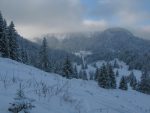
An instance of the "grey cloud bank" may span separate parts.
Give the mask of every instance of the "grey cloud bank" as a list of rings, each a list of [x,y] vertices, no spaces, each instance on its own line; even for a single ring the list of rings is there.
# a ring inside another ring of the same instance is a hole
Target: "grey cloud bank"
[[[96,0],[97,5],[96,3],[93,9],[93,6],[90,11],[86,10],[89,8],[80,0],[0,0],[0,9],[2,12],[5,18],[9,21],[13,20],[16,25],[16,28],[20,34],[26,38],[30,39],[39,36],[43,34],[52,33],[63,32],[86,31],[101,30],[105,29],[109,27],[124,27],[131,30],[132,31],[138,35],[148,38],[150,35],[150,23],[149,23],[145,25],[140,23],[144,23],[143,22],[148,20],[150,16],[148,10],[146,10],[139,8],[140,4],[141,4],[141,0],[123,0],[113,0],[113,2],[110,0]],[[91,18],[96,16],[96,20]],[[89,1],[91,0],[86,0]],[[147,0],[142,0],[145,1]]]

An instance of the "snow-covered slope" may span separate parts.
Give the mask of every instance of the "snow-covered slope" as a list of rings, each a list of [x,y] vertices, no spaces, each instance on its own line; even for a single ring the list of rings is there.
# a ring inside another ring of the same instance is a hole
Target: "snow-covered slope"
[[[44,72],[33,67],[29,66],[7,59],[0,58],[0,113],[9,113],[8,111],[9,103],[13,102],[13,100],[16,95],[16,90],[18,89],[20,82],[24,87],[25,95],[30,98],[34,99],[36,101],[34,102],[35,108],[30,113],[150,113],[150,96],[145,94],[140,93],[132,90],[127,91],[123,91],[118,89],[113,90],[109,90],[103,89],[98,86],[96,82],[92,81],[87,81],[72,79],[73,80],[68,80],[56,74],[51,73],[51,74]]]
[[[140,70],[134,70],[136,69],[132,70],[129,70],[129,66],[125,63],[124,62],[117,59],[115,59],[111,61],[110,60],[109,64],[110,62],[113,67],[115,61],[116,61],[119,67],[120,68],[114,68],[114,70],[115,74],[117,70],[119,74],[119,76],[117,78],[117,82],[119,83],[122,76],[128,76],[132,73],[130,72],[133,72],[137,80],[140,81],[140,80],[142,73]],[[104,63],[106,66],[107,62],[103,60],[100,61],[98,61],[87,65],[87,68],[86,71],[89,79],[90,77],[89,78],[91,72],[92,73],[94,74],[96,70],[96,68],[100,68]],[[81,65],[77,65],[78,73],[81,69]]]

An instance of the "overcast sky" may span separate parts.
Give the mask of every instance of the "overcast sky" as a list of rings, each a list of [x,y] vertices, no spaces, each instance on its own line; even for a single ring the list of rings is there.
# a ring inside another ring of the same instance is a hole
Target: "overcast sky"
[[[150,0],[0,0],[0,9],[3,15],[7,20],[9,23],[11,20],[15,23],[17,31],[23,36],[26,38],[30,39],[49,33],[74,32],[81,31],[89,31],[100,30],[100,31],[110,27],[121,27],[126,28],[130,30],[137,35],[150,39]]]

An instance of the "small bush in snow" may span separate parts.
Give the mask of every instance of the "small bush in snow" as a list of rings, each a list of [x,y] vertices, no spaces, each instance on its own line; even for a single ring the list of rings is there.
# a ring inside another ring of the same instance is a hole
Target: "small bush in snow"
[[[8,108],[8,112],[9,111],[13,113],[18,113],[22,111],[25,113],[30,113],[30,110],[36,106],[31,105],[33,104],[31,103],[35,100],[31,99],[30,99],[26,97],[25,96],[24,91],[21,84],[20,83],[19,89],[17,91],[16,95],[17,97],[13,99],[16,100],[12,103],[9,103],[12,105]]]

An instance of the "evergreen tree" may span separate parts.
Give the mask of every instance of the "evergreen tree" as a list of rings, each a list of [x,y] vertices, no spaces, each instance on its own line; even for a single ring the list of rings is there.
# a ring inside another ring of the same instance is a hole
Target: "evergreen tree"
[[[81,68],[83,69],[87,69],[88,67],[88,66],[85,60],[84,55],[81,56],[82,61]]]
[[[100,87],[108,89],[110,88],[115,89],[116,87],[116,76],[115,75],[112,67],[111,64],[107,63],[107,65],[103,64],[100,70],[100,71],[97,69],[95,77],[98,78],[98,83]]]
[[[133,88],[131,89],[136,89],[137,85],[137,80],[133,72],[131,72],[131,74],[129,76],[130,82],[130,86]]]
[[[83,69],[87,69],[88,67],[86,62],[84,61],[82,61],[81,68]]]
[[[4,31],[3,25],[4,23],[3,22],[3,18],[1,12],[0,13],[0,51],[2,56],[3,52],[2,50],[3,46],[3,37],[4,33],[3,35]]]
[[[74,69],[74,77],[72,77],[78,79],[78,75],[77,66],[75,64]]]
[[[115,60],[114,63],[114,68],[119,68],[119,63],[118,65],[117,60]]]
[[[109,81],[108,81],[110,85],[109,84],[109,88],[111,88],[115,89],[116,87],[116,76],[115,75],[112,67],[111,64],[108,64],[108,71]]]
[[[120,76],[119,75],[118,69],[116,72],[116,77]]]
[[[68,57],[69,56],[67,56],[64,63],[63,68],[63,76],[69,79],[70,78],[72,78],[73,74],[73,70],[71,62]]]
[[[92,71],[89,72],[90,78],[88,79],[93,80],[94,80],[95,75],[96,74]]]
[[[7,23],[6,22],[3,18],[1,12],[0,13],[0,52],[2,57],[9,57],[9,46],[8,33]]]
[[[86,71],[87,70],[81,69],[79,73],[79,78],[84,80],[88,80]]]
[[[48,49],[47,42],[46,38],[43,38],[42,46],[41,46],[39,54],[39,68],[47,72],[51,71],[50,70],[50,65],[48,53]]]
[[[89,73],[90,77],[90,80],[94,80],[94,73],[92,72]]]
[[[98,83],[100,87],[108,89],[110,85],[109,78],[109,74],[108,76],[106,65],[105,67],[104,63],[100,70],[100,73],[98,79]]]
[[[89,68],[88,67],[88,64],[86,62],[85,64],[85,69]]]
[[[95,80],[98,81],[98,78],[100,73],[98,68],[96,68],[95,76]]]
[[[126,82],[126,77],[124,76],[123,75],[120,81],[119,89],[126,90],[128,89],[127,80]]]
[[[63,63],[61,62],[59,62],[51,60],[51,62],[52,72],[62,75],[64,74],[62,68],[63,70]]]
[[[83,70],[82,74],[83,72],[82,76],[83,81],[84,80],[88,80],[86,70]]]
[[[16,95],[18,96],[15,98],[20,99],[25,98],[24,89],[22,86],[21,82],[19,85],[19,90],[18,88]]]
[[[9,58],[10,57],[10,53],[9,42],[9,36],[7,24],[5,20],[4,21],[4,33],[3,37],[4,35],[3,40],[3,57],[5,57]]]
[[[30,110],[36,106],[34,106],[31,104],[35,101],[32,99],[28,99],[30,98],[25,97],[24,88],[23,90],[21,83],[20,86],[18,90],[17,91],[17,95],[16,93],[17,97],[13,99],[15,99],[15,100],[12,104],[11,102],[11,106],[7,109],[13,113],[21,113],[19,112],[29,113]]]
[[[21,51],[21,62],[26,64],[30,63],[28,61],[28,55],[26,50],[22,48]]]
[[[78,78],[81,79],[82,79],[82,74],[83,76],[82,68],[79,72],[79,74]]]
[[[13,22],[11,22],[8,29],[9,31],[9,40],[10,54],[10,58],[14,60],[19,61],[18,49],[17,38],[17,33],[14,27],[14,26]]]
[[[93,67],[97,68],[96,62],[95,64],[94,62]]]
[[[142,73],[141,80],[138,87],[140,88],[138,90],[141,92],[145,93],[150,94],[150,78],[149,74],[146,70]]]

